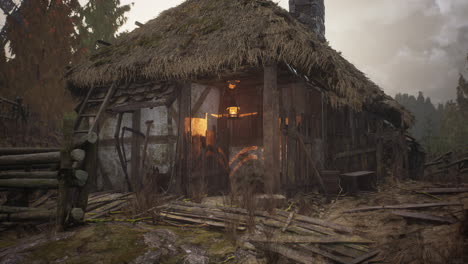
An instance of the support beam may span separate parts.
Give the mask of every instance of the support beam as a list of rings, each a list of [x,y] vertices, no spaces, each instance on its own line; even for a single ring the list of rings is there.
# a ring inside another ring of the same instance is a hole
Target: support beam
[[[264,175],[265,193],[278,193],[280,185],[279,138],[279,93],[277,85],[277,65],[269,65],[264,67],[263,107],[263,136],[264,158]]]
[[[142,185],[141,179],[142,180],[140,168],[141,160],[140,154],[141,138],[138,134],[132,133],[131,157],[131,178],[134,187],[137,192]],[[132,118],[132,129],[135,131],[140,131],[141,119],[141,109],[133,111]]]
[[[56,218],[56,231],[59,232],[64,231],[66,222],[66,218],[68,214],[68,210],[70,194],[70,189],[68,185],[71,180],[72,168],[72,159],[70,153],[73,149],[73,133],[77,118],[75,114],[65,114],[63,121],[63,145],[60,154],[60,173],[58,179],[58,192]]]
[[[377,122],[376,127],[377,125],[376,132],[376,178],[379,182],[383,180],[383,122],[384,121],[380,120],[375,121]]]
[[[188,174],[188,166],[189,132],[191,120],[190,121],[191,99],[191,83],[185,83],[181,85],[179,98],[178,103],[179,101],[179,117],[177,118],[178,122],[178,135],[176,161],[176,166],[177,170],[175,174],[171,183],[171,191],[176,194],[181,194],[186,191],[183,187],[184,184],[187,184]]]
[[[167,102],[159,102],[149,101],[147,102],[143,102],[124,104],[125,105],[116,106],[109,108],[109,112],[110,111],[118,113],[122,113],[136,111],[145,108],[153,108],[157,107],[166,106]]]

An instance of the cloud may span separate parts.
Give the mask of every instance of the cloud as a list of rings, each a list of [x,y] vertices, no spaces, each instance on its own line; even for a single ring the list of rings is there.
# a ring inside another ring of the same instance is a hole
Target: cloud
[[[327,0],[327,15],[326,22],[328,39],[334,48],[343,52],[346,57],[391,95],[400,92],[415,94],[420,90],[432,98],[434,102],[441,102],[454,98],[459,73],[466,71],[466,55],[468,51],[468,0],[357,0],[351,1]]]

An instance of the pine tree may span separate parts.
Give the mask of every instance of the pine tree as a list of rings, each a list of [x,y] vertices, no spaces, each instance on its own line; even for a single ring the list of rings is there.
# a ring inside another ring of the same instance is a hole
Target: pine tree
[[[24,97],[26,103],[32,107],[32,111],[38,113],[46,121],[53,122],[58,120],[64,112],[72,109],[72,100],[65,87],[64,77],[66,68],[71,62],[79,44],[78,37],[75,27],[77,19],[76,12],[80,6],[77,0],[29,0],[23,2],[19,10],[21,20],[13,19],[8,16],[8,25],[7,38],[9,42],[10,52],[12,59],[8,61],[8,79],[15,80],[8,83],[8,88],[14,96],[18,95]]]
[[[461,111],[467,115],[468,115],[468,83],[462,74],[461,76],[460,74],[459,83],[457,89],[457,99],[458,107],[459,105]]]
[[[131,7],[130,5],[121,5],[119,0],[90,0],[83,8],[80,13],[81,18],[84,22],[83,26],[79,27],[80,34],[82,37],[82,47],[87,51],[85,52],[90,53],[97,49],[97,40],[101,40],[112,43],[115,40],[117,31],[122,27],[127,20],[125,13],[130,11]]]

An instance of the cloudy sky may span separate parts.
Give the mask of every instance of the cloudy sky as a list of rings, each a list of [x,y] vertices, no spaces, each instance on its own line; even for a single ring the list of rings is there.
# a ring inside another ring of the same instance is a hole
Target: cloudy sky
[[[432,98],[434,102],[441,102],[455,98],[455,89],[460,73],[466,74],[466,55],[468,51],[468,0],[325,0],[327,37],[333,48],[342,52],[345,57],[353,63],[392,96],[399,92],[415,94],[421,91]],[[121,0],[121,4],[134,3],[129,15],[129,20],[122,30],[133,30],[135,21],[144,22],[157,16],[161,11],[180,4],[184,0]],[[280,0],[279,5],[288,10],[288,0]]]

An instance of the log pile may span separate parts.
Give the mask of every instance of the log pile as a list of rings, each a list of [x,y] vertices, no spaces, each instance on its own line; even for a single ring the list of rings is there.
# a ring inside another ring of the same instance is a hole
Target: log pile
[[[66,225],[83,221],[86,208],[88,191],[83,191],[88,182],[88,173],[84,170],[87,149],[97,141],[97,134],[92,132],[80,137],[75,137],[73,132],[74,116],[64,118],[64,139],[62,148],[0,148],[0,189],[12,192],[22,193],[25,201],[22,205],[27,203],[28,193],[35,190],[46,189],[53,189],[58,190],[57,210],[41,209],[24,206],[20,207],[14,206],[0,206],[0,221],[32,221],[41,220],[56,221],[58,231],[63,230]],[[80,201],[85,195],[86,201],[84,207]]]
[[[240,239],[243,245],[248,248],[255,248],[275,252],[293,261],[300,263],[313,263],[317,255],[324,257],[339,263],[361,263],[376,256],[378,252],[371,250],[370,246],[374,242],[356,235],[358,232],[348,227],[319,219],[278,210],[271,214],[264,211],[256,211],[250,212],[246,209],[205,205],[186,202],[173,202],[157,208],[160,221],[171,223],[186,223],[219,228],[234,228],[241,232],[249,230],[251,232],[244,232]],[[255,224],[254,228],[248,226],[248,223],[252,223],[252,217]]]

